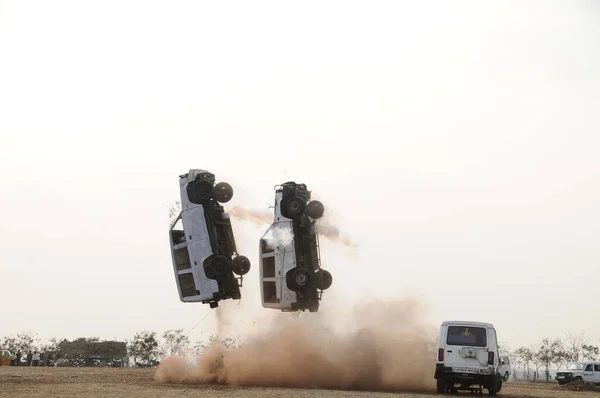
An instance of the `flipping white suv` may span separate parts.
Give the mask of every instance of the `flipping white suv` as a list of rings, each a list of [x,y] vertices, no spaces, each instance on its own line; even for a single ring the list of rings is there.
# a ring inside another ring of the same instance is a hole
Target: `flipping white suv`
[[[260,258],[260,281],[262,304],[264,308],[278,309],[282,311],[304,311],[317,312],[323,291],[332,285],[332,277],[329,272],[321,268],[318,235],[316,222],[324,213],[323,203],[311,199],[311,192],[307,190],[306,185],[293,182],[287,182],[275,187],[274,221],[260,240],[259,248]]]
[[[436,367],[434,377],[437,381],[437,393],[457,392],[459,390],[474,390],[481,394],[484,387],[488,391],[489,395],[494,396],[501,390],[503,380],[500,371],[500,361],[498,355],[498,347],[496,331],[493,325],[489,323],[457,321],[444,321],[440,327]]]
[[[180,300],[184,302],[194,302],[209,303],[211,308],[217,307],[220,300],[241,298],[240,288],[242,284],[243,276],[250,270],[250,262],[247,257],[238,254],[229,216],[220,204],[228,202],[233,197],[233,188],[223,181],[215,185],[215,175],[205,170],[190,169],[188,173],[180,176],[181,213],[170,224],[169,237],[174,272]]]

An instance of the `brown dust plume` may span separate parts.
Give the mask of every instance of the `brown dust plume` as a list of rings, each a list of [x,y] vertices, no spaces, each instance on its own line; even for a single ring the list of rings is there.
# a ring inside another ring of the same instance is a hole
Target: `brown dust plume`
[[[321,313],[303,314],[299,317],[282,317],[275,322],[263,333],[247,339],[236,349],[230,351],[219,345],[211,345],[195,366],[189,366],[183,357],[168,357],[161,363],[155,374],[155,380],[165,383],[220,384],[246,386],[341,389],[377,391],[433,391],[435,329],[424,322],[424,305],[413,298],[399,300],[375,301],[355,307],[350,315],[341,317]]]
[[[234,217],[241,220],[246,220],[252,222],[258,226],[267,225],[273,222],[273,213],[268,211],[252,209],[247,209],[240,206],[235,206],[227,210],[230,216]],[[346,246],[355,248],[359,245],[348,238],[341,235],[339,228],[334,225],[324,217],[316,221],[319,236],[323,236],[333,242],[340,243]]]

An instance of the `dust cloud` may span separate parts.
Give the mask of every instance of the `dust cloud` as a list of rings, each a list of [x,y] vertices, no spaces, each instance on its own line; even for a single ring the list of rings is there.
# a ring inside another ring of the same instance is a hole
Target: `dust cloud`
[[[265,210],[247,209],[240,206],[235,206],[228,209],[227,213],[231,216],[240,220],[250,221],[258,226],[268,225],[273,222],[273,213]],[[319,236],[324,237],[333,242],[342,244],[352,248],[357,248],[358,244],[347,237],[342,236],[338,227],[336,227],[328,218],[326,214],[322,218],[316,221]]]
[[[328,314],[324,312],[295,315],[283,313],[258,334],[245,338],[237,349],[228,350],[221,345],[215,344],[209,347],[193,367],[182,357],[168,357],[161,363],[155,374],[155,380],[163,383],[224,384],[238,386],[310,388],[350,390],[418,392],[431,391],[433,387],[435,328],[425,323],[425,305],[416,299],[376,300],[353,307],[346,315],[339,312]]]

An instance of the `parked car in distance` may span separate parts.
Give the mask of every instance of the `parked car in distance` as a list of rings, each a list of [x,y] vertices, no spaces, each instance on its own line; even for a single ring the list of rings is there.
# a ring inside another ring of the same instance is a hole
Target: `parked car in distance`
[[[208,303],[212,309],[217,307],[219,301],[227,299],[240,299],[243,276],[250,270],[250,262],[248,258],[238,254],[229,216],[220,203],[227,203],[233,197],[233,189],[228,183],[222,182],[215,184],[215,175],[205,170],[191,168],[187,174],[181,175],[179,180],[181,203],[181,211],[170,225],[169,238],[174,273],[180,300],[187,303],[194,302]]]
[[[575,381],[581,381],[599,384],[600,382],[600,362],[590,361],[592,362],[575,362],[568,364],[566,370],[557,372],[555,378],[560,386]]]
[[[506,382],[508,381],[511,373],[510,360],[511,359],[507,356],[501,356],[500,359],[500,370],[499,372],[502,377],[503,381]]]
[[[11,363],[13,359],[13,355],[12,354],[9,350],[3,349],[1,350],[0,351],[0,366],[11,366]]]
[[[278,309],[282,311],[304,311],[317,312],[323,291],[332,285],[332,274],[321,267],[321,261],[316,220],[322,217],[324,213],[323,203],[311,199],[311,193],[304,184],[300,184],[290,181],[275,187],[274,221],[259,241],[260,270],[259,274],[262,303],[263,308]]]

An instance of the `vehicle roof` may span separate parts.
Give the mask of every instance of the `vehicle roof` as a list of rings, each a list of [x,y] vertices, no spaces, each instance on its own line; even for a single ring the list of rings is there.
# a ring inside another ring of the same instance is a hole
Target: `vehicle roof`
[[[600,361],[576,361],[572,362],[568,362],[567,366],[568,365],[573,364],[596,364],[600,363]]]
[[[494,328],[494,326],[490,323],[481,322],[473,321],[461,321],[456,320],[452,321],[445,321],[440,325],[443,326],[455,325],[466,326],[476,326],[490,328]]]

